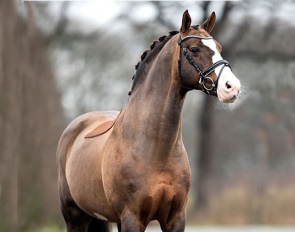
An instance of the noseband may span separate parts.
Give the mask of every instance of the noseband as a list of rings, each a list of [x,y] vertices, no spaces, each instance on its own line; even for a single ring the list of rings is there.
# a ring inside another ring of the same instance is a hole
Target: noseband
[[[202,91],[206,93],[206,94],[213,95],[217,96],[217,92],[218,82],[224,68],[227,67],[231,68],[228,61],[224,60],[220,60],[210,65],[203,73],[200,67],[193,59],[189,54],[187,50],[187,48],[183,47],[182,42],[187,39],[193,38],[204,39],[212,39],[214,38],[210,36],[206,37],[202,36],[194,35],[187,36],[181,39],[180,33],[179,32],[178,41],[178,45],[181,47],[178,62],[179,78],[181,79],[180,69],[181,67],[181,52],[182,50],[183,54],[191,65],[192,65],[200,76],[199,83],[202,87]],[[217,67],[221,66],[222,64],[223,66],[217,77],[217,79],[215,83],[212,78],[207,75],[211,74]],[[205,83],[206,80],[209,80],[211,85],[210,87],[206,86]],[[186,87],[188,90],[192,90],[194,88]],[[212,91],[212,93],[209,92]]]

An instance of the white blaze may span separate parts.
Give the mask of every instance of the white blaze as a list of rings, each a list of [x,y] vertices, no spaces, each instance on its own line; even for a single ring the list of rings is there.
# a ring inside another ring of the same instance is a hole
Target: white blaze
[[[231,99],[224,99],[227,98],[231,98],[233,94],[237,96],[241,86],[240,82],[232,72],[230,68],[226,66],[223,70],[219,79],[218,86],[218,93],[220,92],[222,96],[217,95],[221,101],[226,101]],[[212,39],[202,39],[203,44],[208,47],[213,51],[214,51],[214,54],[212,58],[212,63],[216,63],[218,61],[223,59],[217,48],[215,41]],[[215,74],[218,76],[223,66],[222,64],[215,69]],[[231,89],[227,89],[226,87],[226,83],[230,83],[232,87]]]
[[[214,51],[214,54],[212,58],[212,62],[215,63],[220,60],[224,60],[223,59],[221,55],[217,49],[217,47],[215,41],[212,39],[202,39],[203,44],[208,47],[213,51]],[[237,79],[236,78],[229,67],[225,67],[223,70],[219,80],[219,82],[224,83],[223,80],[222,82],[223,77],[227,76],[228,77],[226,81],[232,81],[231,79],[235,79]],[[216,75],[218,76],[222,68],[222,64],[221,66],[218,66],[215,70]],[[232,78],[230,79],[228,78]]]

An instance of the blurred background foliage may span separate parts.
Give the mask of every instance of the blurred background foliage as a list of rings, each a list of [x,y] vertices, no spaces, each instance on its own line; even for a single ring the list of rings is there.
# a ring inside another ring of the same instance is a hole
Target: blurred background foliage
[[[229,106],[218,103],[216,99],[195,91],[188,94],[183,111],[183,138],[190,157],[193,178],[188,207],[188,222],[195,224],[262,224],[295,225],[295,113],[295,91],[295,2],[290,0],[223,2],[112,2],[109,7],[102,7],[103,2],[92,6],[89,2],[24,2],[4,0],[0,4],[0,50],[1,54],[0,69],[0,127],[1,131],[0,146],[0,213],[1,231],[26,231],[44,224],[62,226],[62,218],[59,209],[55,153],[58,140],[66,125],[77,116],[87,111],[121,109],[128,101],[128,92],[132,86],[131,78],[135,73],[134,67],[143,51],[156,39],[172,30],[179,30],[183,11],[188,8],[195,24],[199,24],[214,10],[217,14],[217,23],[212,34],[223,47],[223,57],[230,61],[233,71],[243,84],[243,92],[238,102]],[[96,7],[98,12],[93,20],[85,20]]]

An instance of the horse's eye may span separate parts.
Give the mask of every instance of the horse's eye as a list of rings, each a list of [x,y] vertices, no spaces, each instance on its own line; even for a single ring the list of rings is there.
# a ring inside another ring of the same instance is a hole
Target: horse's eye
[[[190,48],[190,51],[194,53],[196,53],[200,52],[200,48],[198,47],[194,47]]]

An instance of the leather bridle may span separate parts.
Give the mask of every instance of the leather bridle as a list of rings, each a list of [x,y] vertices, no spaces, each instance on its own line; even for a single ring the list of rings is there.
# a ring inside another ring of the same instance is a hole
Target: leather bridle
[[[213,95],[217,96],[217,92],[218,82],[221,75],[225,67],[227,67],[231,68],[228,61],[224,60],[220,60],[216,62],[211,65],[203,72],[200,67],[193,59],[189,54],[188,49],[184,47],[183,47],[182,43],[186,40],[191,38],[206,39],[213,39],[213,37],[209,36],[207,37],[195,35],[190,35],[185,37],[181,39],[180,33],[179,32],[178,40],[178,44],[180,47],[180,52],[178,61],[178,65],[179,77],[181,81],[181,50],[188,61],[195,69],[200,76],[199,83],[202,87],[202,91],[206,93],[206,94]],[[209,75],[218,67],[220,66],[223,65],[217,77],[217,79],[215,83],[212,78],[207,75]],[[207,80],[211,81],[210,82],[210,87],[206,86],[205,81]],[[190,87],[185,87],[186,89],[190,90],[194,89]]]

